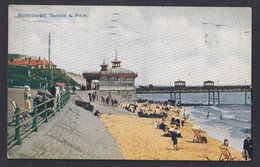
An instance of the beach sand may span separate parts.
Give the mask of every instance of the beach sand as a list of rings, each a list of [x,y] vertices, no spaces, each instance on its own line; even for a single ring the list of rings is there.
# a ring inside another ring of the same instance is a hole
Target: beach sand
[[[194,124],[187,120],[184,126],[179,129],[179,130],[183,137],[178,139],[178,144],[179,150],[173,150],[173,145],[170,137],[161,136],[165,133],[160,129],[153,128],[154,124],[156,120],[162,120],[159,118],[148,118],[140,117],[132,115],[111,115],[103,114],[100,118],[110,132],[113,137],[116,141],[122,153],[124,159],[131,160],[203,160],[205,161],[210,160],[214,160],[218,161],[220,156],[221,152],[219,148],[222,144],[222,142],[213,138],[209,137],[206,132],[202,132],[201,135],[207,137],[208,142],[207,144],[201,143],[196,143],[190,142],[193,140],[194,134],[192,128]],[[228,149],[237,162],[243,160],[242,155],[240,152],[228,146]],[[168,116],[166,123],[169,125],[171,116]],[[171,112],[177,111],[177,108],[172,108]],[[154,103],[151,107],[153,111],[155,108]],[[138,107],[142,106],[138,103]]]

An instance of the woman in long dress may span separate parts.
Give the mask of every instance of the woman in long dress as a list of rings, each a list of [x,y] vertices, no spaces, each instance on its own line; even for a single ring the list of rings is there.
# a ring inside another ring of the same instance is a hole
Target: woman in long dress
[[[31,95],[29,86],[27,86],[25,87],[24,96],[24,110],[28,110],[24,113],[30,114],[29,113],[33,112],[31,110],[31,105],[30,101]]]

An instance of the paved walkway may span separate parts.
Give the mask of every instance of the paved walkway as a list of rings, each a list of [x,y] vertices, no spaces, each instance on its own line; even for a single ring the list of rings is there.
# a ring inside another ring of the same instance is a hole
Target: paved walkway
[[[24,139],[22,145],[18,145],[14,147],[8,151],[8,156],[11,158],[21,158],[48,159],[122,159],[122,155],[119,148],[117,144],[108,131],[102,122],[90,112],[82,108],[77,106],[73,103],[75,99],[79,99],[79,95],[72,95],[71,99],[65,107],[54,117],[50,119],[48,123],[44,124],[39,128],[39,132],[34,132]],[[83,95],[82,99],[86,99]],[[111,106],[112,110],[114,108]]]
[[[114,114],[131,115],[138,115],[135,113],[130,112],[125,109],[120,108],[122,107],[117,107],[110,105],[105,104],[107,103],[103,103],[99,101],[94,101],[96,102],[91,102],[91,103],[94,107],[94,111],[97,110],[103,114]],[[78,96],[82,101],[89,102],[88,92],[86,91],[78,91],[77,94]]]

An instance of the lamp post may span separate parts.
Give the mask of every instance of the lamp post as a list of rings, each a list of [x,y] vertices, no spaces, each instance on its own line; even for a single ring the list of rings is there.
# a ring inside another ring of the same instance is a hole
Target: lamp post
[[[49,31],[49,50],[48,48],[49,52],[48,63],[48,91],[50,91],[50,76],[51,78],[50,69],[50,49],[51,35]]]

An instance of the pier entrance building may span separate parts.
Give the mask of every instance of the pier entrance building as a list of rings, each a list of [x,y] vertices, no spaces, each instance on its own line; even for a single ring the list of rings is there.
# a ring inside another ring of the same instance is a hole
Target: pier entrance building
[[[99,100],[102,96],[105,98],[109,97],[109,99],[115,99],[121,102],[132,102],[136,101],[136,94],[135,79],[138,75],[134,72],[128,69],[122,68],[121,65],[121,61],[119,61],[117,57],[117,53],[116,52],[115,58],[112,62],[112,68],[109,69],[107,64],[106,63],[104,58],[103,62],[104,63],[100,65],[102,69],[98,72],[91,72],[83,73],[83,77],[86,79],[87,87],[90,90],[92,86],[91,85],[92,80],[97,80],[99,81],[98,86],[95,87],[97,91],[97,93]]]

